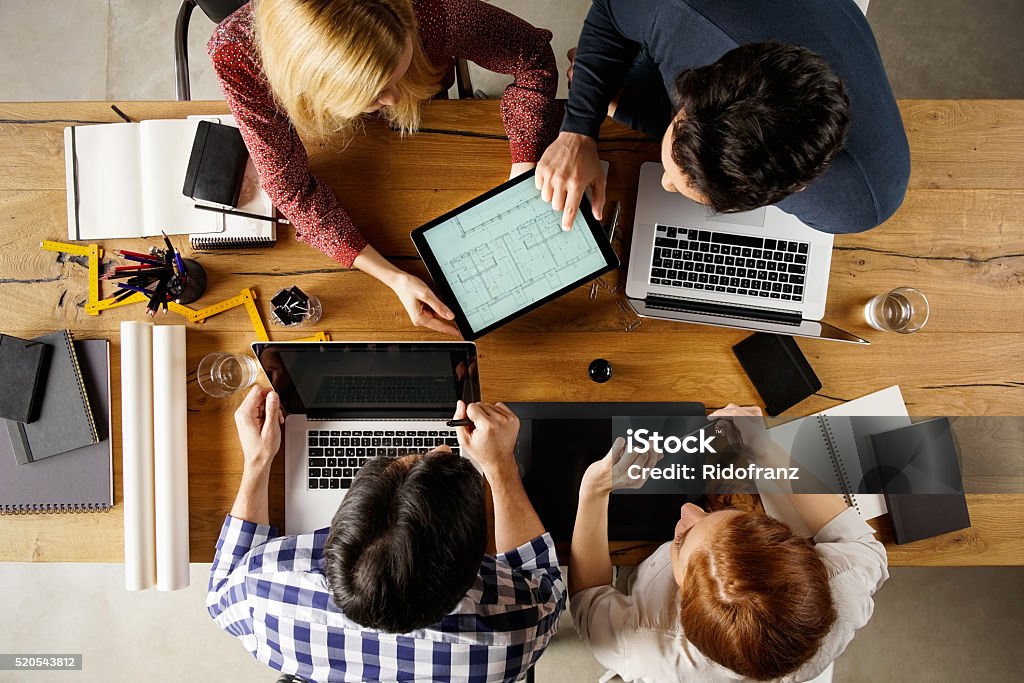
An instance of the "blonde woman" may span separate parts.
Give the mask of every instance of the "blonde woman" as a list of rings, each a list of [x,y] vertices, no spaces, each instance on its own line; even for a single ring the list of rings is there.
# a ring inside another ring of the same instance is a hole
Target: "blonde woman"
[[[556,132],[554,101],[558,74],[550,44],[551,34],[480,0],[252,0],[218,26],[207,47],[227,101],[270,198],[296,229],[296,236],[347,267],[356,267],[392,287],[414,324],[457,336],[452,313],[422,280],[395,267],[366,242],[330,188],[309,172],[307,153],[299,136],[309,140],[343,139],[352,133],[363,115],[378,112],[405,133],[416,132],[423,101],[451,85],[444,77],[455,58],[466,58],[487,69],[515,77],[501,99],[501,113],[510,143],[513,176],[532,167]]]

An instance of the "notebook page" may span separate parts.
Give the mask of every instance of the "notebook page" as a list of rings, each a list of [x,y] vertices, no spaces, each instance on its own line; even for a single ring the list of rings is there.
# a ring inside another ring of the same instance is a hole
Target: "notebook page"
[[[168,234],[205,233],[223,231],[223,218],[219,214],[195,209],[192,200],[184,195],[182,189],[198,123],[194,120],[149,120],[140,124],[141,162],[143,177],[142,186],[145,236],[159,236],[162,230]]]
[[[139,131],[140,123],[117,123],[65,128],[65,150],[68,206],[69,240],[142,237],[143,218]],[[78,228],[76,232],[74,199],[76,195],[75,189],[77,165]]]
[[[271,216],[275,215],[272,203],[266,192],[262,187],[258,173],[251,158],[247,160],[237,206],[234,210],[260,215]],[[224,215],[224,233],[212,236],[217,239],[257,238],[276,239],[276,223],[231,215]],[[238,127],[232,115],[213,116],[191,115],[188,120],[205,120],[224,125]],[[212,205],[206,202],[196,202]]]
[[[878,419],[845,421],[852,433],[846,437],[857,445],[850,453],[846,453],[844,463],[849,473],[852,487],[856,490],[865,470],[862,463],[871,463],[873,459],[870,441],[870,434],[909,425],[911,421],[899,387],[895,385],[829,409],[819,414],[828,417],[874,417]],[[853,493],[851,497],[861,515],[867,520],[887,513],[883,494]]]

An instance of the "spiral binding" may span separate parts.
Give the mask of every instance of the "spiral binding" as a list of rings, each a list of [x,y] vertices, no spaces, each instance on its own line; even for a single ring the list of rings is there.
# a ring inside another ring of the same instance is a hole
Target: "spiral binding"
[[[79,391],[85,410],[89,427],[91,432],[93,443],[99,442],[99,435],[88,396],[85,390],[84,382],[73,343],[73,336],[70,331],[65,330],[65,341],[67,345],[73,368],[76,378]]]
[[[48,514],[108,512],[113,506],[104,503],[83,503],[67,504],[47,503],[40,504],[0,505],[0,515]]]
[[[268,248],[273,246],[275,242],[274,238],[266,237],[239,237],[227,239],[219,239],[215,237],[196,237],[190,239],[191,247],[198,250],[236,249],[249,248]]]
[[[853,498],[848,476],[829,424],[826,417],[822,416],[818,416],[819,427],[830,451],[830,457],[837,480],[843,489],[843,496],[847,503],[856,509],[860,513],[859,506],[856,500]]]

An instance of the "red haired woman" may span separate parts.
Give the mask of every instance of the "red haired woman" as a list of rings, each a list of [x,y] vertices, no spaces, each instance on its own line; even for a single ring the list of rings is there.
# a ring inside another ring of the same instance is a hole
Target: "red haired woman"
[[[627,596],[613,588],[607,533],[608,496],[612,488],[613,468],[621,461],[622,445],[618,443],[607,456],[589,467],[582,483],[569,564],[569,588],[573,620],[598,661],[628,681],[735,681],[762,680],[809,681],[824,671],[852,640],[855,631],[867,623],[873,611],[872,595],[888,577],[886,552],[869,525],[838,496],[830,494],[795,494],[785,488],[775,495],[783,496],[814,535],[812,540],[795,535],[786,524],[760,513],[723,510],[709,513],[692,504],[683,505],[672,541],[663,545],[637,568]],[[788,455],[766,435],[759,409],[730,406],[711,415],[722,419],[742,454],[761,464],[788,463]]]

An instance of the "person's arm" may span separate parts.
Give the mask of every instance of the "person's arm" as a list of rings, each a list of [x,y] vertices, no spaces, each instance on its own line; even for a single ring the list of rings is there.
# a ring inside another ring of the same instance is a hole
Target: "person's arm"
[[[493,501],[495,550],[499,554],[512,551],[544,534],[545,530],[523,487],[514,455],[514,449],[519,429],[519,420],[505,404],[472,403],[468,407],[460,400],[454,419],[470,419],[474,424],[456,429],[462,451],[479,464],[490,488]]]
[[[606,471],[607,457],[588,468],[581,483],[578,506],[572,539],[568,571],[569,596],[573,597],[585,589],[612,584],[613,574],[608,537],[608,509],[611,490],[611,476]]]
[[[505,90],[501,99],[501,116],[508,135],[514,176],[533,167],[543,151],[554,138],[558,125],[555,99],[558,80],[557,68],[550,44],[552,32],[534,26],[509,12],[479,0],[446,0],[443,4],[445,16],[445,51],[453,57],[467,59],[490,71],[512,76],[515,80]]]
[[[761,466],[770,467],[788,467],[792,464],[790,455],[767,434],[760,407],[741,407],[731,404],[722,409],[714,412],[708,417],[715,418],[724,418],[718,422],[726,426],[728,439],[738,448],[740,454]],[[816,534],[849,507],[839,495],[829,493],[813,494],[793,494],[791,482],[787,480],[771,481],[772,492],[763,491],[761,495],[769,500],[775,497],[784,498],[797,512],[812,534]],[[804,467],[801,472],[810,477],[810,472]]]
[[[243,456],[243,470],[242,481],[234,504],[222,527],[211,569],[206,603],[208,611],[221,628],[238,637],[252,636],[251,618],[244,600],[247,570],[247,558],[257,548],[276,536],[276,532],[269,524],[268,488],[271,465],[281,445],[281,425],[284,419],[278,394],[254,386],[234,415]]]
[[[332,189],[310,171],[308,157],[304,146],[286,114],[279,109],[260,69],[253,57],[238,43],[212,40],[210,54],[218,80],[260,178],[261,184],[274,204],[289,220],[295,229],[296,238],[321,251],[347,268],[355,267],[388,285],[396,294],[414,323],[449,335],[458,336],[452,313],[433,294],[422,280],[406,273],[391,264],[369,245],[340,204]]]

